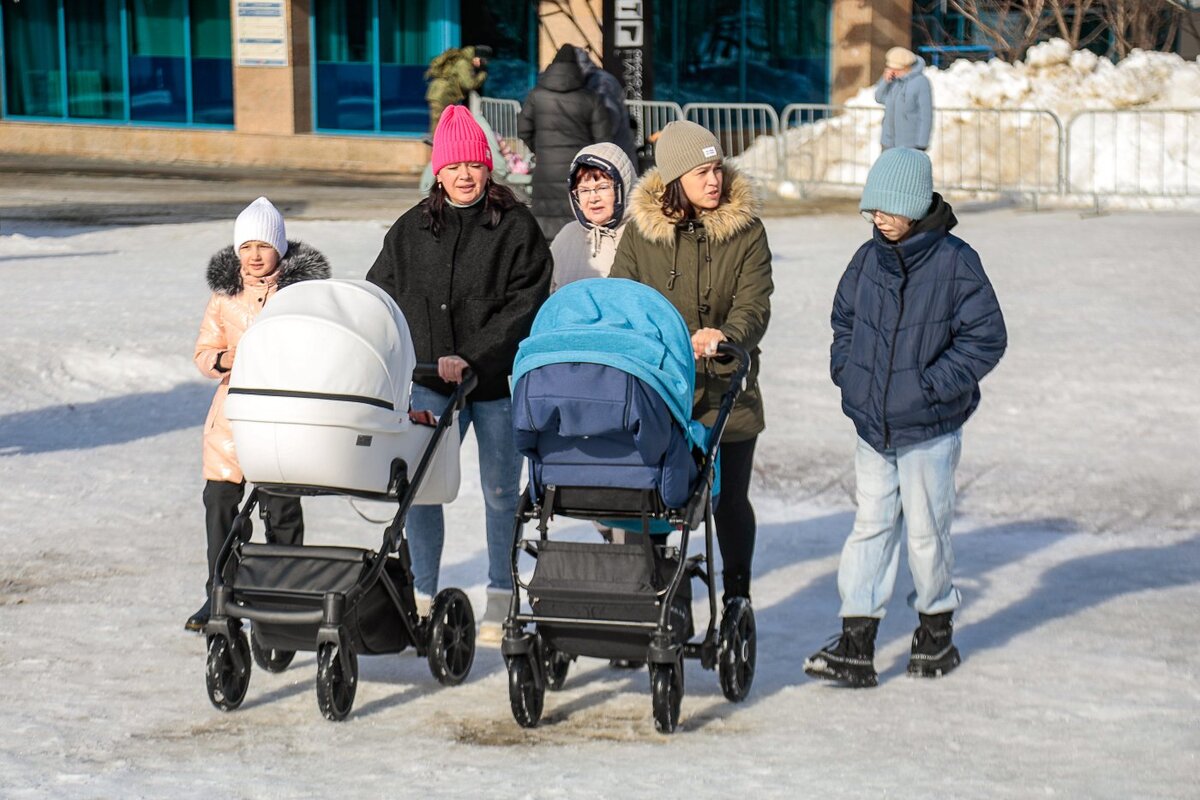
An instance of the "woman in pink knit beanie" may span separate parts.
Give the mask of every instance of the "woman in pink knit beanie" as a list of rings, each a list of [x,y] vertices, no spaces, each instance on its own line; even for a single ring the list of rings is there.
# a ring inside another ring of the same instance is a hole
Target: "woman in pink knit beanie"
[[[434,136],[432,161],[435,183],[427,196],[395,222],[366,278],[390,293],[400,306],[409,325],[418,361],[438,364],[438,378],[421,379],[413,385],[412,409],[440,412],[468,368],[479,380],[459,418],[462,435],[473,424],[478,443],[481,483],[485,500],[488,559],[488,600],[480,631],[480,643],[499,644],[512,586],[510,564],[521,464],[513,442],[509,378],[518,343],[527,335],[536,312],[548,294],[552,263],[549,248],[534,217],[509,189],[491,180],[492,156],[485,134],[465,106],[449,106],[441,117]],[[444,532],[441,506],[414,506],[408,516],[407,530],[418,602],[425,602],[436,593]]]

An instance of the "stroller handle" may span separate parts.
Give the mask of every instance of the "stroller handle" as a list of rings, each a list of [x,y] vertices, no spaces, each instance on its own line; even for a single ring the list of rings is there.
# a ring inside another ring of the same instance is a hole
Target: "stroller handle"
[[[747,351],[739,345],[729,341],[722,341],[717,344],[717,354],[732,357],[738,361],[739,365],[735,373],[734,378],[739,385],[744,381],[745,377],[748,372],[750,364],[750,357]]]
[[[460,410],[465,406],[466,398],[478,383],[478,378],[472,369],[468,368],[463,371],[463,380],[455,386],[454,396],[456,409]],[[413,372],[413,378],[439,378],[438,366],[436,362],[432,363],[421,362],[416,365]]]

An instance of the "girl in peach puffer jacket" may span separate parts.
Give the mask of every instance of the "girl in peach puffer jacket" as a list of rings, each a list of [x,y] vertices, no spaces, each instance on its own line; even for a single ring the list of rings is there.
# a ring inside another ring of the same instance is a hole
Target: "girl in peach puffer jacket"
[[[306,244],[287,241],[283,217],[267,198],[260,197],[241,212],[235,223],[234,244],[215,254],[208,265],[207,280],[212,291],[195,346],[194,360],[202,375],[220,380],[205,422],[203,437],[203,474],[206,482],[203,495],[206,514],[208,573],[205,604],[185,623],[188,630],[201,631],[210,616],[211,579],[217,555],[229,531],[244,493],[245,480],[237,461],[230,423],[224,413],[224,403],[228,390],[229,377],[239,340],[269,299],[280,288],[304,280],[329,278],[329,265],[323,254]],[[301,544],[303,540],[303,521],[299,498],[264,495],[260,508],[276,543]]]

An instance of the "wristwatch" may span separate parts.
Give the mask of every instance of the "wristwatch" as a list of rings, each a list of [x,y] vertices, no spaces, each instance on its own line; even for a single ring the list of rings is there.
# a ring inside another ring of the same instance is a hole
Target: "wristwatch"
[[[216,358],[214,362],[214,369],[219,373],[225,373],[230,371],[230,368],[221,366],[220,361],[222,357],[228,351],[224,350],[218,353]]]

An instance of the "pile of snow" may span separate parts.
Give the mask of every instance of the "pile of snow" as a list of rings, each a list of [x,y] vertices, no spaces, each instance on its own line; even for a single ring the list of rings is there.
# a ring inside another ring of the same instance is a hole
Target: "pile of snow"
[[[1073,51],[1065,41],[1056,39],[1031,47],[1024,62],[1009,63],[996,59],[985,62],[955,61],[948,69],[925,68],[933,89],[936,119],[929,151],[935,166],[935,179],[940,187],[988,191],[1057,191],[1062,168],[1070,192],[1111,194],[1200,195],[1200,82],[1200,64],[1170,53],[1137,51],[1115,64],[1088,51]],[[783,170],[779,169],[780,144],[774,137],[761,137],[737,159],[744,170],[784,193],[795,192],[795,182],[861,185],[878,152],[883,109],[874,99],[874,85],[860,91],[837,117],[816,120],[814,114],[785,121]]]

